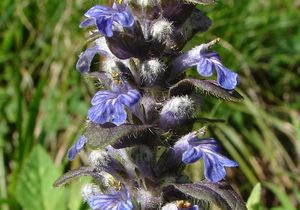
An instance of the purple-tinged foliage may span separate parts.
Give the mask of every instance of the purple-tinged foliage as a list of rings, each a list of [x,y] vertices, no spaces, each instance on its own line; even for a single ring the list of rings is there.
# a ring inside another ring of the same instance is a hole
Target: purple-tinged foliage
[[[77,71],[93,78],[99,87],[91,101],[91,106],[87,114],[88,121],[83,134],[68,152],[68,159],[73,160],[86,144],[89,160],[89,166],[69,171],[55,182],[53,186],[61,186],[80,176],[92,176],[94,183],[82,189],[82,195],[92,210],[188,210],[209,209],[209,201],[224,209],[245,209],[244,203],[230,187],[222,180],[226,175],[225,167],[237,167],[237,163],[220,154],[220,149],[214,138],[205,138],[205,126],[197,131],[191,131],[195,122],[200,123],[215,123],[221,120],[200,118],[205,93],[227,101],[237,102],[242,100],[242,96],[234,90],[238,83],[238,75],[227,68],[222,64],[219,54],[209,49],[217,43],[217,39],[184,52],[180,52],[196,33],[202,33],[210,27],[212,22],[195,4],[211,4],[215,0],[116,0],[112,7],[96,5],[89,9],[85,14],[86,19],[79,26],[91,29],[87,49],[80,55],[76,65]],[[202,158],[204,162],[204,175],[207,181],[193,184],[184,172],[186,166]],[[216,75],[216,81],[196,78],[186,78],[184,72],[188,67],[195,67],[200,76],[207,78]],[[99,63],[92,65],[93,59],[100,54]]]
[[[93,25],[96,25],[97,28],[100,33],[107,37],[112,37],[113,35],[113,24],[116,23],[120,24],[123,27],[131,27],[134,23],[134,19],[127,7],[126,5],[122,4],[114,3],[113,7],[112,8],[110,7],[97,5],[89,9],[84,15],[88,18],[80,24],[80,27],[85,27]]]
[[[69,160],[73,160],[76,156],[84,147],[87,141],[87,139],[84,135],[80,136],[76,142],[68,151],[68,158]]]

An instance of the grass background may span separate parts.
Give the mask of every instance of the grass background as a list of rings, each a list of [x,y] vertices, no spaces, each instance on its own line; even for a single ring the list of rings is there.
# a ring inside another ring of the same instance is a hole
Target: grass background
[[[65,209],[76,210],[87,208],[81,204],[79,191],[80,183],[75,182],[63,190],[48,189],[54,179],[66,169],[76,168],[80,163],[78,158],[70,164],[65,157],[66,151],[80,133],[93,91],[92,82],[78,74],[74,67],[78,55],[85,46],[86,33],[78,28],[83,13],[92,5],[102,1],[72,0],[0,0],[0,167],[0,210],[44,210]],[[227,124],[218,124],[210,131],[220,141],[226,153],[239,162],[241,168],[229,171],[228,178],[243,196],[246,201],[255,185],[249,204],[249,209],[295,210],[300,208],[300,50],[300,37],[299,16],[300,0],[273,0],[266,1],[226,0],[218,1],[212,6],[199,7],[215,22],[209,31],[196,37],[191,43],[199,44],[220,36],[222,40],[216,49],[221,55],[226,66],[239,73],[241,80],[239,89],[245,98],[243,104],[228,103],[207,97],[203,113],[206,117],[226,118]],[[201,178],[198,164],[188,170],[195,180]]]

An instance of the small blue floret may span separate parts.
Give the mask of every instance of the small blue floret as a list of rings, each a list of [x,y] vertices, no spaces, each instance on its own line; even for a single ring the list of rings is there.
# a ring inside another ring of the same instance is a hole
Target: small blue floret
[[[130,107],[134,105],[138,102],[141,97],[140,93],[134,89],[129,89],[123,92],[119,91],[109,91],[111,90],[98,91],[93,98],[91,102],[92,106],[88,112],[88,118],[93,122],[99,124],[103,124],[107,122],[111,122],[118,126],[126,122],[127,116],[125,109],[125,106]]]
[[[225,89],[230,90],[234,89],[237,86],[238,82],[238,74],[235,73],[230,70],[223,65],[219,56],[216,52],[210,52],[200,51],[200,55],[197,66],[197,70],[200,75],[204,77],[209,77],[213,75],[213,71],[215,68],[217,75],[217,81],[220,86]]]
[[[116,191],[110,194],[101,194],[91,195],[88,199],[88,203],[90,207],[94,210],[100,210],[98,209],[105,210],[131,210],[133,209],[133,205],[128,191],[124,186],[120,191]]]
[[[174,146],[174,150],[178,157],[180,154],[182,162],[189,164],[193,163],[197,161],[202,158],[204,159],[204,174],[206,179],[210,181],[215,183],[223,179],[226,175],[225,167],[237,167],[238,163],[234,161],[227,158],[219,153],[219,147],[217,143],[213,138],[205,139],[200,139],[195,135],[195,131],[185,136],[178,141]]]
[[[100,33],[107,37],[112,37],[113,35],[113,23],[115,22],[119,24],[124,27],[131,27],[134,23],[134,19],[130,12],[125,4],[121,4],[115,3],[111,9],[111,7],[103,6],[98,5],[94,6],[85,13],[85,16],[88,18],[80,24],[80,27],[85,27],[93,25],[97,25],[96,26]]]

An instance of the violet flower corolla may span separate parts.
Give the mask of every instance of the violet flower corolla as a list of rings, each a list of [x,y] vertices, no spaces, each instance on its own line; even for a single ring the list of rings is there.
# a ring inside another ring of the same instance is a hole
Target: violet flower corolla
[[[91,209],[96,210],[100,210],[98,209],[105,210],[131,210],[133,209],[133,205],[128,191],[125,186],[121,186],[121,189],[117,190],[111,190],[111,192],[106,194],[102,194],[101,192],[93,193],[87,196],[86,200]]]
[[[177,151],[177,156],[181,156],[182,162],[186,164],[190,164],[195,162],[202,158],[204,159],[204,174],[206,179],[210,181],[215,183],[220,181],[226,176],[226,172],[225,167],[236,167],[239,165],[234,161],[229,159],[219,153],[219,147],[216,141],[212,138],[204,139],[200,139],[196,136],[196,132],[192,132],[179,140],[174,146],[175,154]]]
[[[120,4],[115,2],[112,8],[110,7],[97,5],[92,7],[84,15],[88,18],[80,24],[80,27],[85,27],[95,25],[100,33],[107,37],[112,37],[113,35],[113,29],[114,23],[118,23],[119,24],[123,27],[131,27],[134,23],[134,19],[126,5],[122,3]]]
[[[137,103],[141,97],[141,94],[136,90],[131,88],[125,83],[120,85],[119,84],[113,85],[112,90],[102,90],[97,92],[94,96],[91,101],[92,106],[88,112],[88,118],[93,122],[99,124],[103,124],[107,122],[111,122],[118,126],[126,122],[127,115],[124,106],[130,107]]]
[[[87,49],[79,55],[79,58],[76,64],[76,69],[81,73],[88,73],[90,70],[91,65],[92,61],[96,54],[103,55],[107,56],[108,55],[107,51],[103,50],[101,46],[97,45],[94,46]]]
[[[239,82],[238,74],[233,72],[224,66],[218,53],[212,51],[208,51],[209,46],[210,47],[218,41],[218,39],[209,43],[200,45],[201,46],[196,47],[185,53],[180,56],[173,61],[174,70],[177,74],[183,71],[189,67],[197,66],[197,71],[201,76],[206,77],[211,77],[216,70],[217,78],[217,83],[223,88],[227,90],[232,90],[236,87]]]

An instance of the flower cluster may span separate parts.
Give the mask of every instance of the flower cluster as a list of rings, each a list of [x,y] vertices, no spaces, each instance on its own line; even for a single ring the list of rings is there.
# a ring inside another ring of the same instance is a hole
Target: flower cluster
[[[205,136],[205,127],[197,131],[191,131],[194,123],[201,122],[199,106],[199,93],[208,93],[222,99],[240,102],[242,98],[235,89],[239,81],[238,75],[224,66],[219,55],[209,49],[220,40],[218,39],[202,44],[185,52],[181,51],[186,43],[197,33],[206,31],[211,26],[211,20],[196,7],[197,3],[213,3],[213,1],[191,0],[117,0],[110,6],[95,5],[84,14],[86,18],[79,26],[91,29],[92,40],[89,47],[80,55],[75,68],[81,73],[92,77],[100,83],[103,88],[95,93],[91,100],[91,106],[87,114],[88,121],[84,133],[70,149],[68,153],[69,160],[73,160],[78,153],[85,147],[89,153],[89,166],[72,171],[55,182],[56,186],[66,183],[72,178],[83,175],[91,175],[96,183],[85,185],[82,189],[83,198],[93,210],[172,209],[177,210],[195,210],[207,208],[208,201],[215,201],[216,191],[205,196],[196,196],[209,190],[213,191],[221,185],[225,185],[226,167],[237,167],[237,163],[221,154],[221,150],[216,140]],[[182,173],[185,166],[202,158],[204,163],[204,176],[206,180],[194,184]],[[244,203],[237,199],[238,195],[227,185],[228,197],[235,196],[237,203],[225,205],[233,205],[239,209],[245,209]],[[199,74],[198,78],[187,78],[184,71],[194,66]],[[96,68],[92,68],[94,58],[100,61]]]

